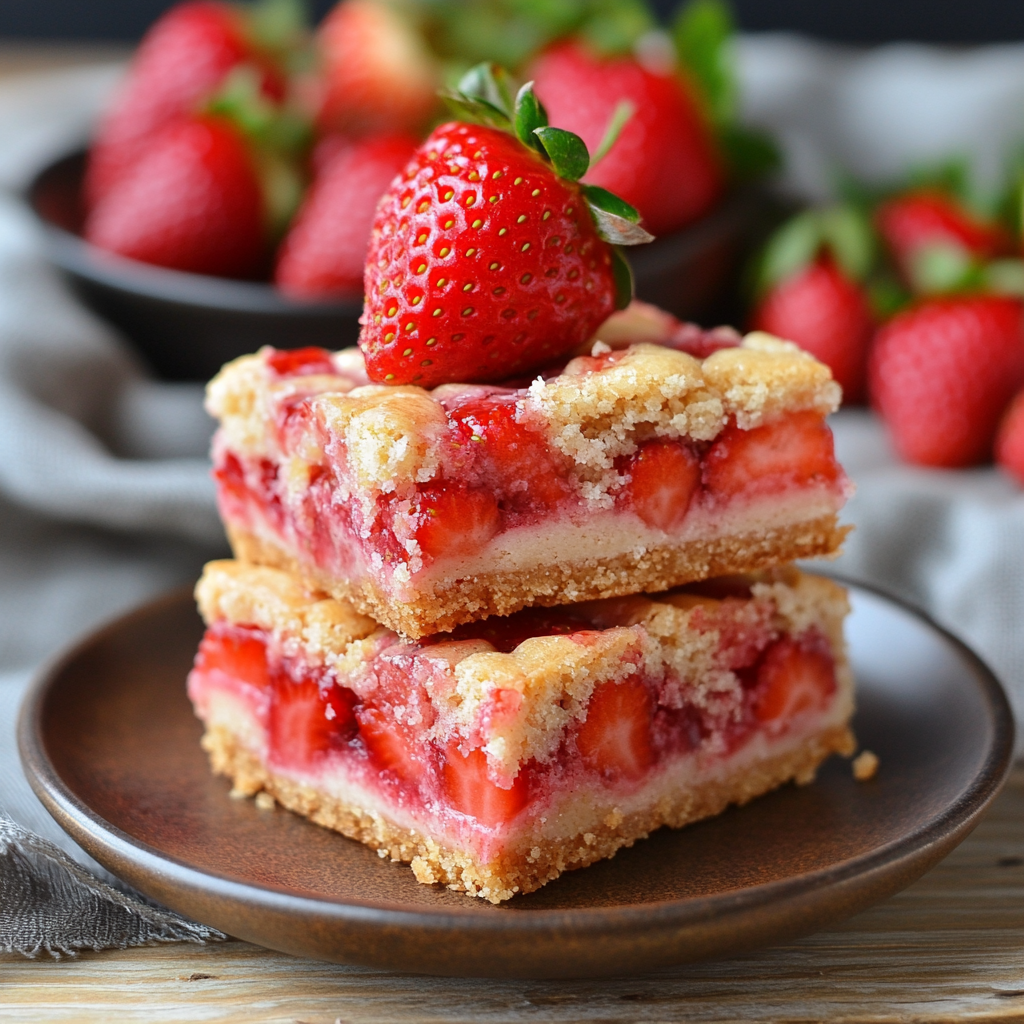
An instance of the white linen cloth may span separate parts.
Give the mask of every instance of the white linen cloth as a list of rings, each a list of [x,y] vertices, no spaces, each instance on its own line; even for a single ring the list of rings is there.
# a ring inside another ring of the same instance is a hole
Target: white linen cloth
[[[225,551],[205,455],[211,424],[202,411],[200,387],[152,382],[114,331],[78,305],[41,256],[37,229],[15,195],[36,167],[85,139],[119,68],[103,66],[0,82],[0,285],[0,810],[95,871],[102,873],[53,823],[23,780],[14,745],[15,712],[32,670],[47,656],[104,620],[169,586],[195,579],[203,560]],[[919,46],[888,46],[864,53],[785,36],[744,37],[738,45],[746,119],[778,133],[788,160],[782,187],[812,201],[828,196],[833,170],[844,166],[867,178],[885,178],[921,161],[966,152],[984,180],[993,181],[1004,153],[1024,135],[1024,45],[958,51]],[[913,600],[976,648],[1002,676],[1020,721],[1024,714],[1024,492],[992,468],[953,473],[910,469],[893,460],[880,424],[864,410],[834,417],[839,453],[859,487],[847,517],[858,526],[835,570],[879,585]],[[72,951],[79,947],[216,935],[83,879],[74,865],[0,816],[0,949]],[[64,914],[70,892],[81,908],[102,904],[113,929],[95,925],[69,932]],[[44,901],[27,914],[24,899],[34,881]]]

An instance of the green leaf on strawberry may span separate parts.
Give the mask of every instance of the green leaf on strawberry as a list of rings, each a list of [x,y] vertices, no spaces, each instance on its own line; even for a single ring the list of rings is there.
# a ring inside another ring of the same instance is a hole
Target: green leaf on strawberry
[[[461,79],[456,90],[443,91],[442,96],[456,114],[466,120],[513,133],[525,145],[536,151],[548,162],[559,177],[574,182],[582,178],[592,164],[584,141],[574,133],[549,125],[546,112],[529,82],[521,88],[512,103],[507,73],[492,62],[484,62],[471,69]],[[653,236],[639,225],[640,215],[635,208],[606,190],[593,186],[583,186],[584,197],[599,234],[604,240],[616,245],[642,244],[653,240]]]

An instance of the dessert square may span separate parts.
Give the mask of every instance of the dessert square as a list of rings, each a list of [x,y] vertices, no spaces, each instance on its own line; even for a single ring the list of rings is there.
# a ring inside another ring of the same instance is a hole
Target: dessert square
[[[221,423],[213,446],[219,507],[237,558],[287,569],[387,626],[413,639],[533,605],[549,606],[674,587],[689,581],[836,553],[846,531],[836,517],[852,489],[833,453],[832,435],[823,418],[837,407],[841,392],[826,367],[794,346],[769,336],[705,332],[648,308],[613,316],[586,354],[535,378],[503,386],[443,385],[433,389],[368,384],[359,351],[264,350],[228,364],[209,386],[208,409]]]
[[[339,600],[309,593],[298,579],[280,570],[231,561],[209,563],[196,590],[207,629],[187,683],[214,770],[229,777],[242,795],[268,793],[283,806],[377,849],[381,856],[410,863],[418,881],[445,885],[496,902],[535,890],[563,872],[606,858],[663,825],[681,826],[758,796],[790,780],[806,784],[829,753],[852,754],[853,685],[841,632],[848,601],[841,586],[788,568],[714,580],[653,596],[634,595],[489,619],[416,641],[402,638]]]

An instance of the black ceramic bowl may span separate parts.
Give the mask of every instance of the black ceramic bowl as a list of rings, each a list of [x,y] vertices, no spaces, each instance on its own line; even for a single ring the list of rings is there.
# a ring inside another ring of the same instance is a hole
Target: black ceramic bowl
[[[116,256],[86,243],[79,234],[85,217],[80,193],[86,154],[78,151],[45,167],[28,186],[25,198],[43,226],[47,255],[86,305],[125,333],[158,376],[173,380],[206,380],[230,359],[268,344],[284,349],[314,345],[337,349],[356,343],[361,301],[302,302],[287,298],[269,283],[238,281],[175,271]],[[756,191],[737,191],[705,218],[684,229],[630,252],[639,296],[687,319],[697,319],[720,307],[759,218],[761,202]]]

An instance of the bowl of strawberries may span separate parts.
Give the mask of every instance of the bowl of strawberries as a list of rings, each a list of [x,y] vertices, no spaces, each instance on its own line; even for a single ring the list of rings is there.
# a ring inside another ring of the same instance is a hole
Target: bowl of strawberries
[[[124,332],[154,371],[165,379],[208,379],[225,361],[266,344],[280,348],[343,347],[358,340],[364,295],[364,265],[379,199],[407,168],[420,141],[451,115],[453,84],[478,62],[496,60],[513,70],[514,84],[531,81],[547,120],[581,139],[590,157],[584,183],[616,194],[636,208],[654,241],[630,254],[637,295],[690,319],[719,307],[758,220],[762,201],[755,181],[774,161],[772,145],[738,125],[730,66],[731,19],[719,0],[688,0],[668,32],[642,4],[625,0],[599,5],[580,0],[553,9],[515,10],[495,0],[469,6],[454,0],[415,0],[397,7],[386,0],[342,0],[313,32],[293,0],[261,0],[247,7],[214,0],[188,0],[170,9],[149,29],[87,150],[70,154],[40,171],[25,195],[43,228],[48,255],[85,303]]]

